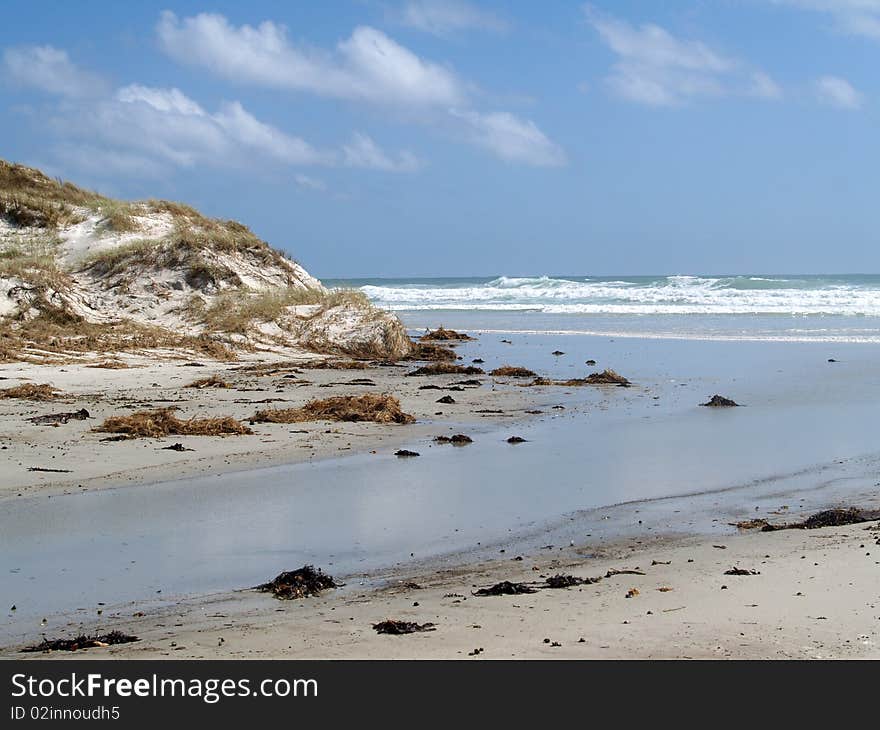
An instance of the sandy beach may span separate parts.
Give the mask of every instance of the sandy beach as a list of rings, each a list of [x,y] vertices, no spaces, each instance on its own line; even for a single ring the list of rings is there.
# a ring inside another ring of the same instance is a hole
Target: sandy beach
[[[231,658],[868,658],[878,653],[879,523],[765,532],[733,526],[754,517],[779,526],[831,507],[880,508],[870,449],[857,438],[832,440],[816,430],[814,460],[778,442],[762,457],[760,424],[778,430],[802,418],[794,406],[829,366],[812,347],[695,343],[681,345],[594,338],[563,339],[566,357],[550,354],[551,336],[508,338],[482,333],[476,341],[458,347],[464,362],[485,358],[487,369],[509,360],[561,378],[590,352],[636,377],[632,388],[521,387],[522,379],[481,376],[482,386],[453,386],[462,376],[407,377],[414,365],[346,370],[245,361],[196,367],[180,359],[159,364],[129,357],[126,369],[16,364],[3,367],[4,386],[49,382],[66,395],[50,402],[0,401],[4,416],[4,503],[24,531],[40,520],[71,520],[68,528],[45,528],[45,563],[18,550],[7,553],[7,568],[25,592],[7,599],[4,657]],[[245,420],[268,398],[293,408],[314,397],[375,391],[397,394],[415,424],[332,423],[254,424],[255,435],[106,441],[92,428],[108,415],[170,404],[185,416],[228,415]],[[855,400],[873,351],[849,347],[839,393],[814,391],[805,406],[830,434],[861,428]],[[247,588],[309,561],[346,584],[313,597],[285,602]],[[82,652],[19,653],[42,637],[101,634],[114,629],[139,637],[137,642]],[[700,394],[742,368],[766,374],[734,387],[750,407],[716,414],[698,406]],[[668,381],[663,370],[686,354],[714,363],[708,377]],[[407,636],[378,635],[372,625],[388,619],[435,625]],[[26,420],[39,414],[87,408],[89,420],[38,426]],[[32,603],[29,580],[55,584],[60,611]],[[503,581],[527,584],[535,593],[476,597],[475,592]],[[665,438],[692,443],[688,457],[671,453],[664,467],[657,460]],[[476,442],[462,449],[432,444],[435,435],[471,433]],[[546,579],[560,574],[590,581],[565,588],[545,588]],[[186,388],[191,381],[215,374],[231,388]],[[127,562],[160,567],[172,561],[164,573],[128,574]],[[787,368],[799,368],[805,380],[786,395]],[[577,444],[593,442],[588,470],[579,459]],[[294,516],[305,508],[307,521],[327,520],[310,532]],[[267,523],[266,514],[289,502],[293,511]],[[753,450],[739,468],[732,442]],[[579,470],[595,482],[583,494],[576,488]],[[30,466],[71,469],[70,474],[26,471]],[[403,447],[423,454],[411,460],[393,457]],[[528,439],[519,447],[503,443],[513,433]],[[815,374],[802,363],[805,355],[816,361]],[[100,566],[94,576],[80,574],[90,565]],[[193,452],[164,449],[177,442]],[[350,555],[340,547],[364,542]],[[204,543],[219,529],[217,545]],[[737,353],[724,366],[722,352]],[[448,393],[455,404],[437,404]]]
[[[614,544],[552,550],[426,574],[399,575],[387,588],[364,591],[352,586],[298,601],[277,601],[269,595],[249,592],[203,597],[154,614],[112,615],[112,626],[141,638],[135,643],[88,651],[88,655],[124,658],[421,658],[466,659],[551,658],[784,658],[815,659],[880,657],[877,584],[880,573],[880,533],[876,522],[843,527],[730,535],[721,540],[674,537],[624,540]],[[597,584],[558,589],[545,588],[530,594],[478,597],[473,592],[503,580],[540,584],[549,577],[562,574],[601,579]],[[436,624],[436,630],[402,636],[378,635],[371,626],[387,619]],[[55,652],[51,656],[73,658],[84,654]],[[75,631],[109,621],[79,623]],[[754,574],[726,575],[734,567]],[[36,659],[48,654],[5,654]]]

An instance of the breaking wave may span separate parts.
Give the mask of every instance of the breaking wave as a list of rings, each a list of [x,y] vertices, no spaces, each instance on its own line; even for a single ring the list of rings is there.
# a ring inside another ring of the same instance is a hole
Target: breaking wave
[[[750,276],[715,277],[678,275],[661,277],[500,277],[492,279],[448,279],[383,281],[374,279],[360,287],[377,305],[394,310],[465,310],[536,311],[549,314],[691,314],[736,315],[740,314],[845,315],[880,316],[880,276],[838,276],[834,277]]]

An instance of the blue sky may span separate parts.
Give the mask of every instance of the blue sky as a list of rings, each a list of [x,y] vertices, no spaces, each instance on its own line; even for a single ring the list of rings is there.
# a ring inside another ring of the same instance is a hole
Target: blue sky
[[[122,198],[160,197],[188,202],[211,215],[241,220],[321,277],[672,273],[880,273],[877,119],[880,0],[711,0],[687,2],[482,2],[459,0],[354,0],[350,2],[82,2],[6,2],[0,34],[0,155]]]

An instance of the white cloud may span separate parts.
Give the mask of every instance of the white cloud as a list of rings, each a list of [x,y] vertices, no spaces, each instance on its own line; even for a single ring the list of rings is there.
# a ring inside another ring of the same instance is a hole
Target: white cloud
[[[759,71],[753,73],[751,77],[751,84],[749,89],[749,93],[754,96],[761,98],[774,100],[782,98],[783,92],[781,88],[768,74]]]
[[[675,106],[700,97],[719,97],[734,94],[744,94],[769,99],[779,98],[782,92],[778,85],[763,71],[749,70],[747,66],[714,50],[701,41],[678,39],[660,26],[649,23],[636,27],[624,21],[597,12],[587,6],[586,16],[604,42],[618,58],[605,80],[609,87],[616,95],[633,102],[655,106]]]
[[[268,124],[261,122],[243,108],[239,102],[231,102],[223,105],[218,113],[211,118],[234,140],[246,147],[267,155],[269,157],[291,165],[333,164],[335,155],[318,151],[301,138],[289,135]]]
[[[326,191],[327,187],[323,181],[313,177],[301,173],[294,176],[294,180],[299,187],[314,191],[322,192]]]
[[[403,25],[440,36],[462,31],[473,30],[500,32],[507,30],[508,24],[503,18],[462,0],[408,0],[396,15]]]
[[[105,92],[106,84],[99,76],[86,72],[72,63],[65,51],[47,46],[27,46],[8,48],[4,51],[2,68],[4,76],[14,84],[72,98],[95,96]]]
[[[843,109],[854,110],[861,108],[864,96],[845,79],[838,77],[827,75],[821,77],[815,81],[815,89],[819,100],[823,103]]]
[[[417,170],[421,165],[420,161],[413,155],[406,151],[401,152],[396,159],[391,158],[368,136],[359,132],[354,134],[351,142],[343,147],[343,156],[344,164],[353,167],[362,167],[383,170],[393,172],[411,172]]]
[[[831,17],[837,30],[846,34],[857,35],[880,40],[880,0],[771,0],[776,5],[786,5],[827,14]]]
[[[418,168],[418,161],[410,152],[403,152],[394,157],[381,150],[368,136],[356,135],[353,142],[338,149],[320,150],[300,137],[289,134],[256,118],[237,101],[221,104],[217,111],[210,112],[176,88],[159,88],[132,83],[105,97],[63,101],[52,108],[48,121],[56,154],[68,164],[90,173],[158,176],[172,168],[200,166],[247,169],[256,163],[296,166],[350,166],[394,172],[410,171]]]
[[[231,80],[272,87],[306,91],[326,96],[362,100],[379,103],[428,105],[460,103],[465,95],[463,85],[453,72],[439,65],[422,59],[378,30],[363,26],[357,28],[331,52],[295,46],[288,40],[286,27],[268,20],[255,27],[246,24],[235,28],[223,15],[203,13],[183,20],[166,10],[161,16],[157,28],[161,49],[180,63],[205,67]]]
[[[143,102],[156,109],[163,112],[173,112],[203,116],[205,113],[199,105],[187,97],[176,88],[166,89],[148,87],[137,84],[132,84],[117,90],[116,97],[119,101],[127,103]]]
[[[558,164],[565,156],[531,121],[524,122],[505,112],[482,114],[469,108],[468,85],[448,68],[423,59],[374,28],[360,26],[348,38],[329,51],[291,44],[285,27],[268,20],[256,26],[234,26],[222,15],[205,13],[181,19],[167,11],[161,14],[157,29],[160,46],[171,57],[182,63],[203,67],[233,81],[391,106],[419,113],[407,115],[407,121],[441,126],[450,120],[449,108],[465,110],[453,117],[461,128],[461,120],[471,120],[465,127],[464,139],[491,150],[502,159],[537,165]],[[421,163],[406,151],[392,157],[378,149],[369,137],[357,135],[341,151],[343,165],[393,171],[412,171]],[[420,21],[436,28],[464,27],[466,16],[472,26],[476,21],[475,8],[462,2],[427,2],[410,4],[421,9]]]
[[[559,166],[565,164],[565,155],[561,148],[546,137],[544,133],[530,120],[523,120],[507,112],[480,113],[472,110],[451,110],[451,115],[465,124],[467,134],[473,142],[491,151],[500,158],[510,162],[523,163],[535,166]]]

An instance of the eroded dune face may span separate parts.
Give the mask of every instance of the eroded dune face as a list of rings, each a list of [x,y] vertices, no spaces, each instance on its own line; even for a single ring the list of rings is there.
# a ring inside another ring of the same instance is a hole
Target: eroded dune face
[[[48,178],[37,170],[0,161],[0,325],[3,335],[0,356],[10,360],[23,351],[91,351],[214,344],[229,357],[238,349],[303,349],[365,357],[396,358],[405,356],[412,347],[398,318],[374,307],[361,294],[329,291],[295,261],[265,243],[241,223],[207,218],[188,206],[164,201],[120,202]]]

